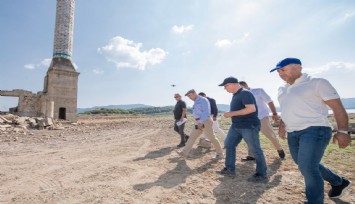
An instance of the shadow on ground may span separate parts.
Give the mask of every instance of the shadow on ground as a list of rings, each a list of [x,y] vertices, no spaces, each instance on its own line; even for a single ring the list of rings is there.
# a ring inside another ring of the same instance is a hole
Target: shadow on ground
[[[241,165],[237,165],[237,176],[233,178],[234,177],[222,177],[219,179],[221,183],[213,191],[216,198],[216,203],[249,203],[247,204],[257,203],[262,194],[266,191],[279,185],[281,181],[282,175],[275,175],[281,164],[281,159],[275,159],[271,165],[268,165],[268,175],[270,179],[268,183],[256,183],[248,182],[247,179],[249,177],[255,172],[255,162],[245,162]]]
[[[160,176],[156,181],[147,183],[133,185],[134,190],[143,191],[154,186],[160,186],[164,188],[172,188],[186,182],[186,178],[195,174],[200,174],[204,172],[213,167],[216,161],[211,160],[210,162],[206,163],[198,168],[192,169],[187,165],[185,159],[179,156],[174,158],[169,159],[169,163],[178,163],[174,169],[169,170],[165,173]],[[164,156],[164,152],[167,153],[171,152],[170,148],[165,148],[158,151],[148,153],[145,157],[134,159],[136,161],[149,158],[150,159]],[[211,151],[201,148],[197,148],[190,151],[191,157],[188,159],[192,159],[190,160],[201,158]],[[158,156],[156,154],[159,152],[163,153]]]
[[[140,157],[133,160],[134,161],[139,161],[149,159],[155,159],[161,157],[163,157],[170,154],[175,148],[171,147],[167,147],[154,151],[147,153],[144,157]]]

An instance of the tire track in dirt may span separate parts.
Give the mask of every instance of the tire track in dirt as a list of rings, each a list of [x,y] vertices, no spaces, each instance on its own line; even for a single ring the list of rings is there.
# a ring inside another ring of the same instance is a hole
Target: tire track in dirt
[[[44,176],[35,176],[32,178],[34,182],[36,182],[39,186],[40,193],[46,194],[49,198],[50,199],[56,203],[61,204],[66,204],[69,202],[63,197],[62,192],[63,187],[61,183],[61,182],[52,179]]]

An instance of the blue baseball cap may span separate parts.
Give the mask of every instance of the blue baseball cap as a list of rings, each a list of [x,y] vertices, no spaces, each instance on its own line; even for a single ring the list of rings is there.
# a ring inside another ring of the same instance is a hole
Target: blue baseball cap
[[[290,64],[297,64],[302,65],[302,64],[300,60],[296,58],[286,58],[277,63],[276,67],[269,71],[272,72],[281,68]]]

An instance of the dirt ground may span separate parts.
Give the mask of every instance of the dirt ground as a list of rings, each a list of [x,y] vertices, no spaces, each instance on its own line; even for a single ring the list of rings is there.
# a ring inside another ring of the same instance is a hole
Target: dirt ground
[[[186,203],[190,204],[205,203],[300,203],[305,200],[303,179],[290,157],[287,145],[283,142],[287,154],[285,160],[280,160],[275,149],[264,150],[268,165],[269,183],[263,184],[254,184],[245,180],[255,172],[255,162],[241,162],[240,158],[246,155],[246,149],[244,143],[237,147],[237,176],[233,178],[220,176],[213,170],[224,168],[224,160],[215,163],[211,158],[216,155],[214,150],[194,147],[191,153],[192,159],[184,160],[176,153],[179,137],[173,130],[173,121],[171,116],[133,116],[97,117],[79,117],[79,125],[64,124],[64,130],[33,130],[23,133],[0,134],[0,203],[21,203],[25,204],[40,203],[54,203],[58,204],[79,203],[113,204],[120,203]],[[325,203],[355,203],[355,189],[353,185],[342,198],[332,200],[325,196]],[[335,171],[355,182],[354,170],[339,168]],[[187,133],[191,132],[191,122],[187,122]],[[325,192],[329,191],[329,185],[325,183]]]

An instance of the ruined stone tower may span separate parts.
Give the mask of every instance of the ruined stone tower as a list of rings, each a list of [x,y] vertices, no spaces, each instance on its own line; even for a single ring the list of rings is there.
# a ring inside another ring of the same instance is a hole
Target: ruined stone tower
[[[54,40],[53,57],[44,82],[44,88],[43,92],[46,96],[45,108],[47,117],[51,116],[55,119],[62,119],[72,121],[76,121],[77,104],[78,78],[79,74],[73,65],[72,58],[73,31],[74,23],[74,7],[75,3],[74,0],[57,0],[56,11],[55,33]]]
[[[36,94],[22,89],[15,89],[11,91],[4,90],[0,90],[0,96],[18,97],[19,99],[17,107],[11,108],[9,111],[14,114],[21,116],[38,117],[43,117],[57,119],[62,119],[76,122],[78,82],[79,73],[75,69],[72,62],[72,47],[73,37],[74,15],[74,0],[57,0],[56,9],[56,16],[53,57],[45,78],[43,91]]]

